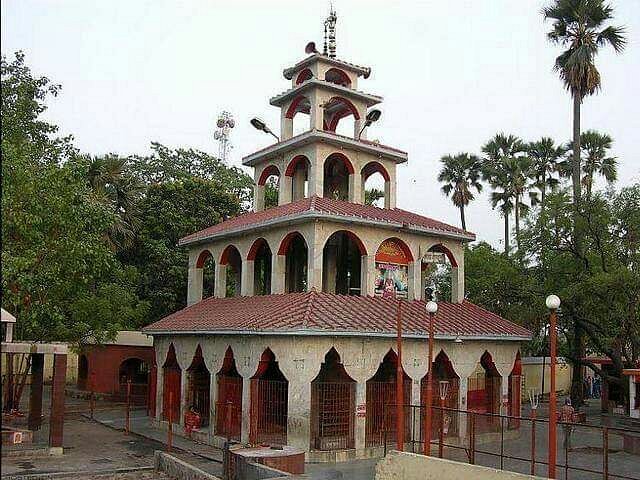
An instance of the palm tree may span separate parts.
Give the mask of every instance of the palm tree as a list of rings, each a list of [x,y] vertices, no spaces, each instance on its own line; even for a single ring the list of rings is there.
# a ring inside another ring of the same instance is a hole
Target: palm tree
[[[526,147],[527,152],[533,163],[533,173],[536,186],[540,192],[541,196],[541,205],[544,206],[545,199],[547,191],[554,191],[559,183],[559,179],[554,177],[554,174],[558,172],[558,166],[559,160],[563,158],[567,150],[565,146],[556,146],[554,140],[548,137],[542,137],[539,141],[529,143]]]
[[[460,211],[462,229],[466,231],[466,225],[464,209],[475,197],[472,190],[474,189],[478,192],[482,192],[482,184],[480,183],[481,173],[481,161],[477,156],[466,153],[460,153],[454,156],[448,155],[441,157],[442,168],[438,176],[438,181],[444,183],[441,189],[445,196],[451,195],[452,202]]]
[[[586,190],[586,196],[587,200],[591,198],[594,174],[598,174],[605,178],[609,183],[614,182],[617,178],[617,161],[616,157],[607,156],[607,152],[611,149],[613,140],[609,135],[600,133],[592,129],[582,133],[580,137],[581,149],[585,157],[585,160],[582,169],[583,174],[582,183]]]
[[[552,30],[547,34],[549,40],[566,48],[556,59],[554,68],[558,71],[561,79],[573,98],[573,146],[572,179],[575,208],[580,203],[581,189],[580,140],[580,114],[581,104],[584,98],[593,94],[601,88],[601,78],[594,62],[596,55],[601,47],[609,45],[619,54],[624,48],[626,43],[623,27],[605,26],[613,17],[613,8],[602,0],[554,0],[550,6],[543,9],[544,20],[553,20]]]
[[[483,177],[489,183],[493,190],[491,197],[493,208],[499,207],[500,212],[504,219],[505,225],[505,253],[509,254],[510,235],[509,216],[516,206],[514,200],[516,196],[514,189],[513,172],[513,165],[507,165],[507,160],[515,158],[523,153],[525,149],[524,143],[517,136],[498,133],[481,148],[486,157],[482,169]],[[517,222],[519,222],[520,209],[517,211]]]

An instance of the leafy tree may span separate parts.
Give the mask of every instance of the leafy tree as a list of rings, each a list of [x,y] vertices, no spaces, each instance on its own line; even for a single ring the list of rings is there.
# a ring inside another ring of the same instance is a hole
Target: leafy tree
[[[81,165],[67,160],[76,152],[69,138],[56,137],[57,127],[42,120],[41,115],[46,109],[46,100],[59,92],[59,86],[53,85],[44,77],[34,78],[24,62],[24,56],[19,52],[11,63],[2,57],[2,228],[2,304],[19,318],[16,335],[18,339],[38,341],[64,341],[82,343],[93,337],[99,341],[109,338],[119,329],[139,326],[149,305],[139,301],[133,292],[137,279],[135,269],[121,267],[104,238],[115,222],[114,213],[92,197],[86,178],[88,173]]]
[[[606,24],[613,19],[613,8],[602,0],[554,0],[551,5],[543,9],[544,20],[552,20],[552,28],[547,35],[550,41],[566,48],[556,59],[554,68],[558,71],[561,79],[573,98],[573,151],[572,174],[574,205],[578,205],[581,197],[580,126],[580,113],[581,105],[585,97],[592,95],[601,88],[601,76],[595,64],[595,57],[601,48],[610,45],[616,53],[622,52],[625,46],[624,28]]]
[[[265,209],[271,208],[277,206],[279,202],[279,181],[278,177],[272,176],[267,179],[265,184],[264,193],[265,197],[264,206]]]
[[[438,177],[438,181],[444,184],[441,188],[442,192],[447,196],[451,195],[452,202],[460,211],[462,229],[466,231],[466,226],[464,209],[475,197],[472,190],[475,189],[478,193],[482,191],[482,184],[480,183],[481,173],[481,161],[477,156],[466,153],[461,153],[454,156],[446,155],[441,158],[442,167]]]
[[[365,205],[370,205],[375,206],[379,200],[384,198],[385,194],[383,190],[373,187],[365,190]]]
[[[527,144],[526,149],[528,156],[532,159],[533,165],[533,177],[535,181],[535,185],[540,192],[541,204],[543,208],[547,191],[553,191],[559,186],[560,180],[554,176],[558,171],[558,164],[564,156],[567,150],[564,146],[556,146],[554,140],[548,137],[542,137],[540,140]]]

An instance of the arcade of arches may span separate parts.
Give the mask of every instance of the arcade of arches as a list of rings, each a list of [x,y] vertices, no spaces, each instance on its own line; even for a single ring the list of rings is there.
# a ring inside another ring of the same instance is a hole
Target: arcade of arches
[[[190,409],[196,410],[203,420],[201,430],[214,436],[271,445],[295,444],[310,452],[327,452],[381,447],[385,439],[395,439],[396,409],[389,406],[396,403],[398,359],[395,348],[389,348],[375,366],[370,364],[365,377],[353,365],[342,360],[339,347],[331,346],[317,364],[309,364],[286,355],[284,363],[269,346],[264,349],[255,363],[235,352],[236,346],[227,345],[222,356],[207,354],[198,343],[185,370],[178,362],[173,341],[164,352],[162,372],[162,390],[158,392],[158,410],[166,422],[169,416],[168,400],[172,399],[171,417],[175,423],[184,423],[185,412]],[[433,406],[439,406],[439,384],[447,382],[445,406],[451,410],[443,417],[437,409],[433,409],[432,438],[436,438],[439,426],[445,425],[445,435],[453,438],[465,435],[467,428],[465,417],[452,410],[467,410],[482,413],[503,413],[518,416],[521,408],[520,389],[520,356],[516,349],[512,365],[507,369],[502,351],[501,374],[488,350],[478,356],[473,364],[466,363],[457,371],[455,361],[441,348],[433,359]],[[406,369],[408,359],[403,361],[403,394],[405,404],[424,404],[426,397],[427,374],[416,375],[416,368]],[[404,421],[406,442],[421,438],[425,418],[406,408]],[[477,417],[483,420],[476,424],[476,434],[496,431],[497,425],[488,417]],[[182,351],[178,357],[185,359],[190,355]],[[214,365],[214,358],[220,358],[219,368]],[[518,428],[518,424],[512,421],[508,428]],[[240,360],[244,367],[237,368]]]

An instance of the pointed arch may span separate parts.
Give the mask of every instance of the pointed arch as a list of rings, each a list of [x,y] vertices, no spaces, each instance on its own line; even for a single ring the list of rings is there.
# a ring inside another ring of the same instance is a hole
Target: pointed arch
[[[344,71],[334,67],[329,69],[325,73],[325,81],[336,84],[341,85],[348,88],[351,87],[351,79]]]
[[[276,165],[272,164],[271,164],[266,167],[263,170],[260,176],[258,181],[258,185],[265,185],[265,184],[267,180],[270,176],[275,176],[280,177],[280,171]]]
[[[182,371],[177,359],[174,344],[171,342],[163,366],[163,392],[162,415],[163,419],[169,421],[169,418],[172,423],[180,423],[181,395],[181,375]]]
[[[310,102],[308,98],[303,95],[299,95],[294,99],[285,113],[285,117],[289,119],[293,119],[296,113],[301,112],[309,114],[310,110]]]
[[[228,346],[225,352],[222,366],[216,375],[217,393],[214,430],[216,435],[228,437],[240,442],[241,433],[242,409],[243,378],[238,372],[232,348]]]
[[[435,438],[438,433],[441,426],[445,427],[446,436],[457,436],[459,429],[459,418],[457,410],[459,407],[459,393],[460,377],[456,372],[451,361],[446,353],[441,349],[434,359],[430,368],[432,368],[432,398],[431,407],[438,407],[432,410],[433,420],[432,421],[431,438]],[[439,389],[439,382],[448,382],[448,391],[445,400],[444,406],[453,410],[445,413],[444,419],[442,415],[443,413],[439,408],[440,404]],[[421,405],[427,406],[428,371],[421,380]],[[422,433],[425,423],[424,418],[425,408],[421,413],[422,419],[420,423],[421,434],[421,438],[425,438]]]
[[[313,75],[310,69],[306,68],[300,72],[296,78],[295,85],[299,85],[312,78],[313,78]]]

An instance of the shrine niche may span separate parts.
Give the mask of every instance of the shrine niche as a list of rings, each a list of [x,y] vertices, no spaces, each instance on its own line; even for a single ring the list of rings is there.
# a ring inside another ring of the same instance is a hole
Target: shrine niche
[[[383,297],[404,298],[408,298],[408,290],[409,280],[408,267],[413,258],[408,247],[402,240],[395,238],[391,238],[382,242],[377,251],[375,257],[375,294]]]

